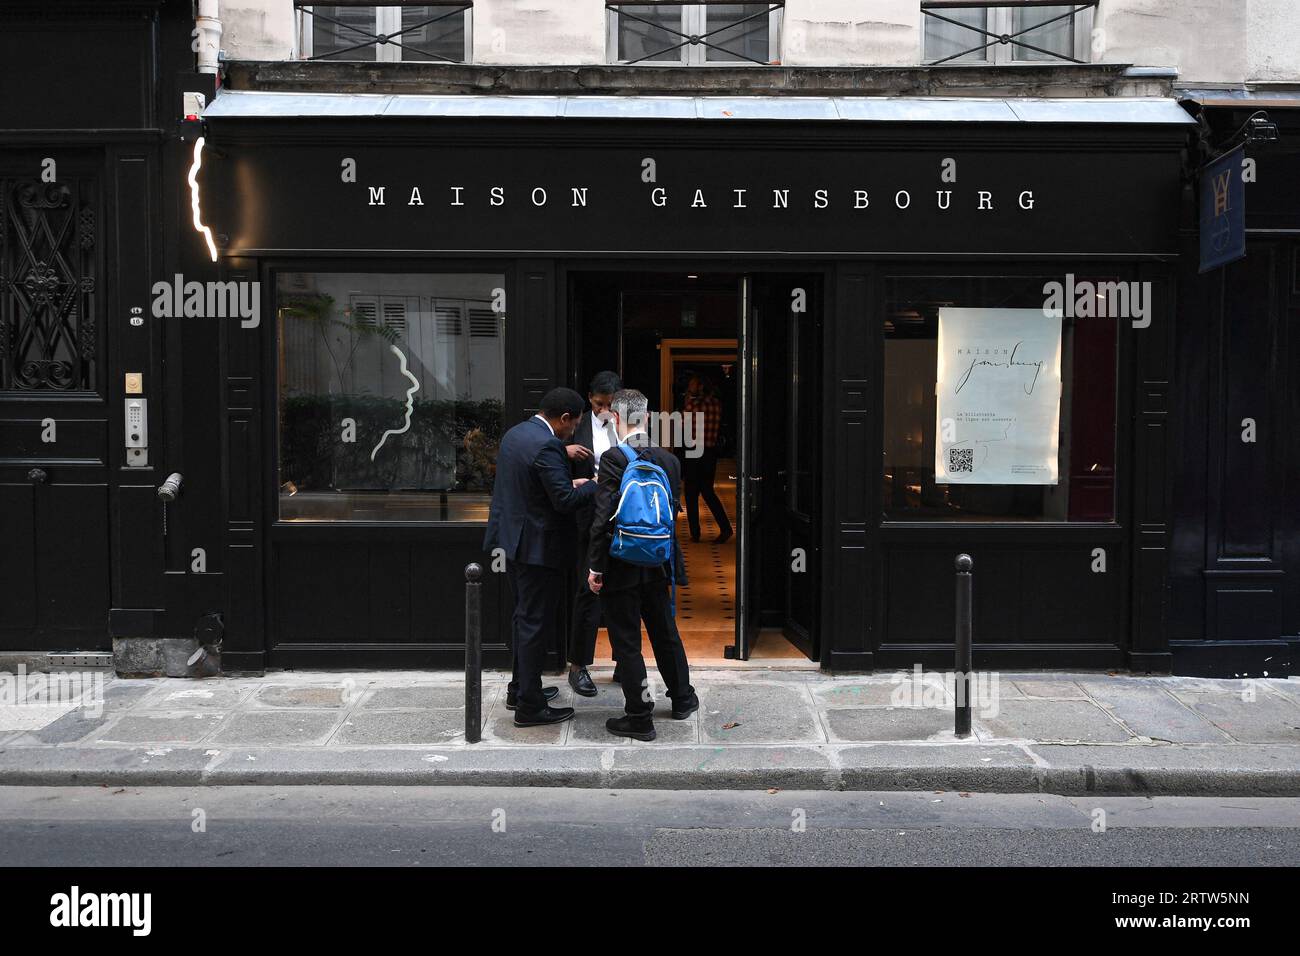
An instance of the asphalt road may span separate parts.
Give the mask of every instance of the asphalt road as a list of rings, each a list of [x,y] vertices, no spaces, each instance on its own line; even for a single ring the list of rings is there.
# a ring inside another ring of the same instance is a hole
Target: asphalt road
[[[0,788],[0,864],[11,866],[510,865],[799,865],[1294,866],[1300,863],[1300,798],[1072,798],[1044,795],[871,792],[618,791],[546,788],[295,787],[183,788],[14,788]]]

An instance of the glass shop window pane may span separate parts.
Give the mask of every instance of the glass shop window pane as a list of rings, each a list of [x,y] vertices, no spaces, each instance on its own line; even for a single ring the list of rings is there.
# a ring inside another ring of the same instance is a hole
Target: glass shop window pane
[[[705,6],[706,26],[705,32],[711,34],[707,40],[715,46],[705,47],[706,59],[710,61],[729,62],[751,62],[768,63],[770,58],[770,5],[766,3],[738,3]]]
[[[984,8],[955,8],[936,11],[945,19],[941,20],[934,16],[924,14],[925,26],[925,60],[932,61],[953,57],[949,62],[982,62],[989,59],[989,47],[983,46],[992,39],[979,31],[988,29],[988,10]],[[960,56],[955,55],[975,47],[981,48]]]
[[[421,5],[401,8],[401,58],[408,61],[461,62],[465,61],[466,41],[465,27],[468,11],[442,6]]]
[[[882,513],[886,520],[1109,522],[1115,519],[1116,469],[1117,318],[1062,316],[1045,311],[1044,276],[1031,277],[910,277],[889,279],[884,326],[884,449]],[[1077,270],[1074,281],[1113,282],[1112,276],[1089,276]]]
[[[309,17],[312,39],[312,56],[319,58],[350,60],[375,60],[377,47],[372,38],[379,34],[376,6],[353,6],[318,4],[311,6]]]
[[[281,273],[277,279],[277,314],[279,330],[279,513],[286,521],[486,521],[502,424],[505,315],[493,311],[494,291],[505,287],[504,275],[493,274]]]
[[[685,28],[684,8],[680,5],[634,4],[621,6],[616,14],[618,30],[618,59],[622,62],[683,62],[689,46],[682,45]]]
[[[1022,31],[1028,31],[1015,38],[1040,49],[1035,50],[1019,45],[1012,45],[1012,58],[1016,60],[1059,61],[1060,56],[1074,57],[1074,17],[1064,15],[1074,9],[1069,5],[1058,6],[1040,7],[1013,10],[1011,34],[1018,34]],[[1052,51],[1046,54],[1039,50]]]

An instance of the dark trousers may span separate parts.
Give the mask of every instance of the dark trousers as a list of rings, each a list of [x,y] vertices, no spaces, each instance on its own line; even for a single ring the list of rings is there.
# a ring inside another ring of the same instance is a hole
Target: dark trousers
[[[599,596],[591,592],[587,579],[587,570],[581,572],[573,602],[572,621],[568,659],[570,663],[586,667],[593,663],[598,632],[601,620],[601,608]]]
[[[731,531],[731,525],[724,508],[714,489],[715,475],[718,455],[716,448],[705,448],[699,458],[685,457],[683,461],[684,495],[690,532],[693,539],[700,538],[699,509],[698,498],[702,495],[722,533]]]
[[[588,585],[589,561],[588,548],[591,524],[594,516],[594,508],[579,509],[577,517],[579,544],[577,561],[575,566],[576,588],[574,592],[569,637],[568,660],[572,665],[589,666],[593,663],[598,632],[601,621],[601,612],[599,596],[591,592]]]
[[[515,603],[512,624],[513,646],[513,672],[507,693],[516,696],[517,713],[535,713],[545,708],[541,679],[548,647],[555,636],[557,617],[562,608],[565,591],[564,572],[559,569],[507,561],[506,566],[508,581]]]
[[[649,716],[653,709],[646,678],[646,668],[641,649],[641,623],[644,622],[658,670],[672,701],[689,701],[695,691],[689,682],[689,668],[684,648],[672,614],[668,579],[658,578],[632,587],[602,592],[600,596],[602,610],[625,699],[625,709],[628,714]]]

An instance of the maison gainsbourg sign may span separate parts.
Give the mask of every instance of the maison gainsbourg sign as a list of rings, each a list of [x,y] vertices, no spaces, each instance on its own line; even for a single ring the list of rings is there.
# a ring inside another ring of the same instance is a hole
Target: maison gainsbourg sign
[[[493,148],[450,144],[443,146],[242,146],[205,165],[204,213],[215,231],[228,235],[230,252],[285,250],[640,252],[943,253],[1168,253],[1177,216],[1177,163],[1164,154],[964,151],[566,146]]]

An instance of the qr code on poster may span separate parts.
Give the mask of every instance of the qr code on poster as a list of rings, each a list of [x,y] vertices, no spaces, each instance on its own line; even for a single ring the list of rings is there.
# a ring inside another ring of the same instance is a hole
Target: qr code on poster
[[[974,473],[974,448],[957,448],[948,448],[948,473]]]

